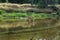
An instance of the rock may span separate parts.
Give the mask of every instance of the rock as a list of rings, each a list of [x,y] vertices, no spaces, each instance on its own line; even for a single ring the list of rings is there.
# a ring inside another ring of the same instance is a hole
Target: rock
[[[40,8],[39,10],[38,6],[33,5],[33,6],[30,4],[18,4],[6,3],[0,3],[0,10],[10,11],[11,13],[11,11],[16,12],[33,12],[31,11],[36,12],[52,12],[54,10],[48,9],[42,9]]]

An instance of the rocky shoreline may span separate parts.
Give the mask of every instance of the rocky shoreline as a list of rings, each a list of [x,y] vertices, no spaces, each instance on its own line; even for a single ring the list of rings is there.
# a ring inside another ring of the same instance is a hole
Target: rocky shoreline
[[[0,3],[0,10],[10,11],[11,13],[11,11],[16,12],[33,12],[31,11],[36,12],[52,12],[53,10],[48,8],[46,9],[42,9],[37,7],[39,6],[28,4],[18,4],[6,3]]]

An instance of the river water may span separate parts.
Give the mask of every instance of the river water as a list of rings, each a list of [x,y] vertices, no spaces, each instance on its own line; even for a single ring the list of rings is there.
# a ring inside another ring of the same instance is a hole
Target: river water
[[[0,40],[30,40],[32,39],[35,40],[33,39],[39,35],[39,32],[33,32],[35,33],[32,32],[30,33],[22,33],[10,34],[0,34]]]
[[[49,32],[47,32],[47,30],[46,31],[37,31],[38,32],[34,31],[34,32],[22,32],[22,33],[7,33],[7,34],[0,34],[0,40],[38,40],[39,39],[40,40],[40,39],[49,38],[50,37],[50,38],[54,38],[54,36],[56,36],[56,32],[54,30],[49,30]],[[47,35],[49,35],[48,37]],[[51,31],[52,31],[52,32]],[[49,33],[50,32],[50,33]],[[52,39],[51,40],[52,40]]]

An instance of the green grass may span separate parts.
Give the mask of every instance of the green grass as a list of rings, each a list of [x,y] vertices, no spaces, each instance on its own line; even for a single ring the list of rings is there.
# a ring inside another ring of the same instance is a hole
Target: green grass
[[[41,13],[5,13],[1,15],[0,16],[1,18],[6,17],[12,17],[10,18],[14,17],[17,18],[15,17],[19,18],[17,17],[23,17],[34,16],[35,19],[44,19],[49,17],[49,14]]]
[[[39,14],[35,13],[37,14],[33,14],[31,15],[35,17],[35,19],[44,19],[49,17],[49,15],[48,14],[40,13]]]

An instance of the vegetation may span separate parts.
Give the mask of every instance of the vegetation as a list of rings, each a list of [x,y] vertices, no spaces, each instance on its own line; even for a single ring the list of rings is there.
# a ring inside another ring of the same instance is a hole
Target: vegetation
[[[1,16],[4,17],[12,18],[16,18],[19,17],[17,18],[22,17],[28,17],[28,14],[31,16],[34,16],[36,20],[37,19],[41,19],[44,18],[42,19],[49,18],[49,15],[51,14],[39,13],[32,13],[34,12],[30,13],[5,13],[2,12]]]
[[[6,13],[6,11],[2,10],[0,10],[0,15],[4,13]]]
[[[8,3],[8,0],[6,0],[6,3]]]

